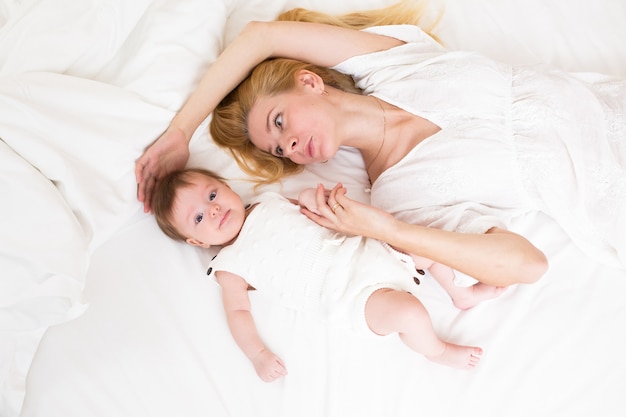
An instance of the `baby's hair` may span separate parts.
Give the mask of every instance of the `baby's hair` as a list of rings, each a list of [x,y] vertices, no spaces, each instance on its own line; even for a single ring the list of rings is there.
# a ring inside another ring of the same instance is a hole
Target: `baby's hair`
[[[174,171],[168,174],[160,180],[155,188],[151,201],[151,205],[159,228],[169,237],[177,241],[186,241],[187,237],[180,233],[174,226],[171,220],[173,208],[176,197],[178,191],[192,185],[189,178],[189,174],[196,173],[225,182],[223,178],[214,172],[201,168],[186,168],[188,169]]]

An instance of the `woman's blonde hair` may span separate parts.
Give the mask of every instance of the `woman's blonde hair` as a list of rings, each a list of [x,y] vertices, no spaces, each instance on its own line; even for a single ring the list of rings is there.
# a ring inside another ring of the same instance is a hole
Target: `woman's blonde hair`
[[[210,133],[214,141],[220,146],[229,150],[240,167],[258,183],[273,183],[287,175],[291,175],[301,171],[305,167],[297,164],[286,158],[278,158],[254,146],[250,140],[248,129],[248,115],[253,105],[259,97],[271,96],[290,90],[295,86],[296,74],[301,70],[308,70],[319,75],[325,84],[346,91],[360,94],[351,77],[334,70],[290,59],[277,58],[265,61],[257,66],[245,80],[220,102],[214,111],[210,125]],[[410,1],[406,0],[384,8],[335,16],[300,8],[287,11],[278,16],[277,20],[288,21],[299,21],[329,24],[358,30],[379,25],[402,24],[418,24],[424,14],[425,2],[416,0]]]
[[[360,11],[339,15],[332,15],[302,8],[297,8],[284,12],[278,16],[276,20],[283,21],[298,21],[327,24],[342,27],[360,30],[370,27],[377,26],[404,24],[409,24],[419,26],[435,39],[439,41],[437,37],[430,32],[436,24],[436,20],[424,27],[424,20],[429,2],[426,0],[403,0],[386,7],[364,11]]]

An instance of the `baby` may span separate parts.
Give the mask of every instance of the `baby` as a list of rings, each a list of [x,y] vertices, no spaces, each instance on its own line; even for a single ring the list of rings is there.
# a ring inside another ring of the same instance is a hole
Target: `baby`
[[[412,257],[395,250],[385,243],[359,236],[342,236],[316,224],[303,215],[298,204],[275,193],[263,193],[251,206],[244,205],[240,197],[221,178],[206,170],[189,169],[171,173],[161,180],[152,198],[152,205],[159,227],[171,238],[206,248],[217,245],[222,248],[210,265],[209,272],[221,287],[224,307],[232,337],[252,363],[262,381],[273,381],[288,374],[285,365],[261,340],[251,315],[248,291],[251,286],[270,295],[287,307],[320,313],[334,325],[344,326],[367,335],[386,335],[396,332],[408,347],[435,362],[456,368],[471,369],[479,362],[483,350],[478,347],[458,345],[441,340],[434,331],[428,312],[413,293],[418,291],[420,283]]]

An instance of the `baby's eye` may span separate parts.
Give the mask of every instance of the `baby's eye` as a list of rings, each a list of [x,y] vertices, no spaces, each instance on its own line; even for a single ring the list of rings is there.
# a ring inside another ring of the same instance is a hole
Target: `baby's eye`
[[[216,197],[216,192],[211,192],[209,195],[209,201],[213,201]]]
[[[282,128],[283,123],[282,120],[282,114],[278,113],[274,119],[274,123],[278,128]]]
[[[196,215],[194,221],[195,219],[195,223],[198,224],[202,221],[203,217],[203,215],[204,214],[200,213]]]
[[[283,151],[282,147],[278,146],[277,146],[275,150],[275,154],[278,156],[283,156]]]

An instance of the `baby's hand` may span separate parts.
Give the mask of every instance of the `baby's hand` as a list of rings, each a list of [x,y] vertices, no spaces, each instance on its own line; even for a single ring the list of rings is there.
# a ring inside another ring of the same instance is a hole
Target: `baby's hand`
[[[265,382],[271,382],[284,376],[287,375],[287,371],[281,359],[268,349],[263,349],[252,361],[258,376]]]
[[[306,188],[300,192],[298,198],[298,202],[300,206],[307,209],[313,213],[320,215],[317,205],[316,198],[316,188]],[[324,189],[324,194],[327,201],[331,190]]]
[[[299,193],[298,197],[298,201],[299,205],[318,215],[320,214],[317,208],[316,199],[315,195],[316,189],[314,188],[306,188]]]

